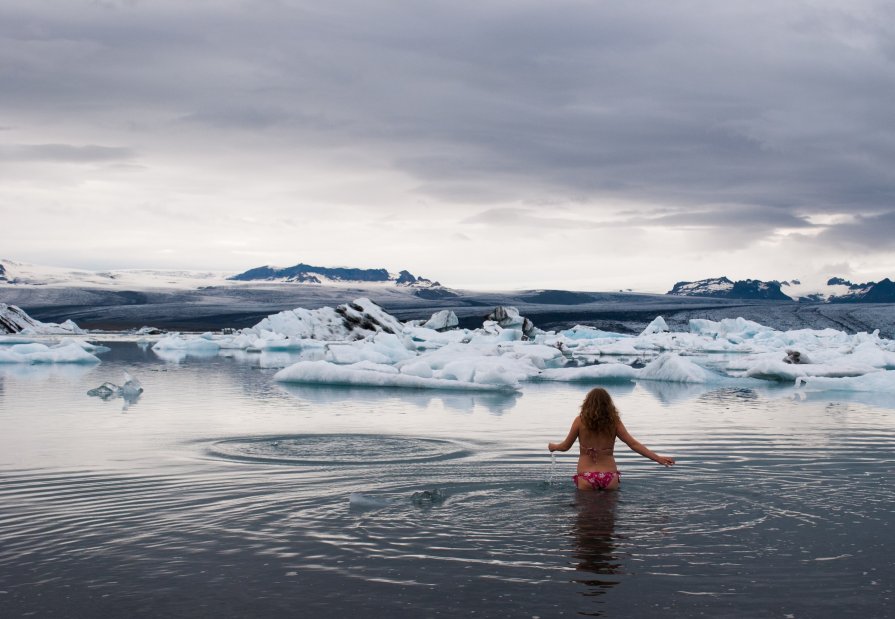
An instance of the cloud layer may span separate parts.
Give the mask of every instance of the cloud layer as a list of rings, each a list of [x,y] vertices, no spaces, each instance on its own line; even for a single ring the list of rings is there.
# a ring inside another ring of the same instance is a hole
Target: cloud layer
[[[449,283],[489,286],[669,287],[675,279],[727,274],[733,277],[803,277],[834,261],[876,278],[895,268],[895,127],[891,103],[895,98],[895,8],[882,2],[682,2],[484,2],[469,7],[450,2],[18,2],[0,6],[0,206],[7,221],[42,232],[5,246],[11,258],[151,267],[158,261],[183,267],[240,269],[266,262],[326,262],[423,270]],[[101,238],[90,252],[70,241],[90,231]],[[612,265],[611,273],[594,273],[593,261]],[[487,267],[503,255],[505,270]]]

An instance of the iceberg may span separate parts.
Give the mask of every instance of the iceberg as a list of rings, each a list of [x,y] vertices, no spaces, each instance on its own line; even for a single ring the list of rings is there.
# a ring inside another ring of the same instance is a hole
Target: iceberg
[[[713,382],[724,377],[713,373],[687,359],[675,354],[667,353],[656,358],[641,369],[638,375],[638,380],[649,380],[682,383],[704,383]]]
[[[478,329],[451,328],[457,316],[448,311],[436,312],[430,319],[402,322],[368,299],[361,298],[335,308],[295,309],[270,315],[251,328],[219,334],[186,335],[166,334],[152,348],[160,356],[178,361],[187,355],[206,356],[262,353],[261,366],[281,369],[276,376],[277,381],[311,384],[402,387],[420,389],[484,390],[514,392],[527,381],[654,383],[706,385],[731,384],[754,386],[768,382],[793,383],[799,378],[842,378],[866,376],[895,369],[895,342],[879,337],[879,332],[850,334],[831,329],[779,331],[743,318],[716,320],[691,319],[688,332],[672,332],[664,318],[659,315],[638,335],[611,333],[580,325],[560,332],[539,331],[513,307],[496,307]]]
[[[84,330],[80,329],[73,321],[67,320],[61,324],[51,323],[44,323],[33,318],[20,308],[14,305],[8,305],[0,302],[0,334],[45,335],[85,334]]]
[[[438,331],[441,331],[454,328],[458,326],[459,322],[458,318],[454,312],[450,310],[442,310],[433,314],[428,321],[421,325],[422,327]]]
[[[537,376],[537,380],[565,382],[593,382],[597,383],[610,382],[630,382],[636,380],[640,374],[640,370],[621,363],[607,363],[580,367],[557,368],[545,369]]]
[[[493,384],[469,382],[439,378],[428,378],[389,371],[384,368],[395,369],[390,366],[378,366],[358,363],[358,367],[336,365],[326,361],[301,361],[277,372],[274,376],[275,381],[293,383],[356,386],[394,387],[418,389],[438,389],[482,391],[516,390],[505,384]]]
[[[658,316],[641,332],[641,336],[658,333],[669,332],[670,330],[666,322],[662,316]]]
[[[299,308],[278,313],[267,317],[250,329],[255,332],[270,331],[291,338],[343,341],[360,339],[378,332],[393,333],[402,333],[403,324],[369,299],[359,298],[352,302],[334,308],[326,307],[314,310]]]
[[[808,364],[792,364],[781,361],[773,361],[769,360],[757,362],[746,371],[745,376],[759,379],[786,382],[792,382],[801,377],[830,377],[835,378],[859,376],[878,371],[880,369],[865,365],[853,365],[848,363]]]
[[[18,344],[7,347],[0,347],[0,363],[23,363],[28,364],[61,363],[99,363],[101,359],[86,351],[76,342],[69,342],[52,346],[36,343]]]
[[[843,391],[872,392],[895,393],[895,371],[881,371],[861,376],[836,378],[830,377],[804,376],[797,378],[795,384],[797,388],[802,388],[808,391]]]
[[[124,376],[124,383],[120,386],[110,382],[106,382],[95,388],[87,391],[87,395],[93,397],[98,397],[105,400],[121,397],[124,401],[123,409],[127,409],[129,405],[134,404],[140,397],[143,392],[143,388],[140,382],[125,371]]]

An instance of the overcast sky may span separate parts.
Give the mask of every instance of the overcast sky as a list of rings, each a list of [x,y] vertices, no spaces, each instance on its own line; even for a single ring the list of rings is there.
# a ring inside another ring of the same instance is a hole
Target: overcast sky
[[[40,264],[96,269],[157,267],[238,271],[265,264],[403,268],[455,287],[666,291],[677,280],[711,277],[813,280],[839,275],[862,281],[895,276],[895,6],[892,2],[580,1],[358,1],[6,0],[0,4],[0,257]]]

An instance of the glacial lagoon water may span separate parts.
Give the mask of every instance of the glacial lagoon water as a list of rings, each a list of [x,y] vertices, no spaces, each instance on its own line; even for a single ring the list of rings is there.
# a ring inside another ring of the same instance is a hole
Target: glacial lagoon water
[[[713,389],[664,384],[608,385],[630,431],[655,451],[676,457],[679,465],[667,470],[617,445],[623,488],[617,493],[578,493],[570,482],[576,461],[571,451],[551,461],[545,443],[563,438],[588,385],[530,384],[518,395],[279,385],[270,378],[284,359],[245,354],[164,358],[132,342],[111,342],[99,366],[0,366],[0,617],[270,617],[352,612],[371,617],[469,616],[492,617],[623,616],[883,617],[892,615],[895,404],[871,394],[826,393],[799,398],[791,388]],[[146,392],[135,402],[86,396],[88,390],[109,381],[120,384],[125,370],[140,379]]]

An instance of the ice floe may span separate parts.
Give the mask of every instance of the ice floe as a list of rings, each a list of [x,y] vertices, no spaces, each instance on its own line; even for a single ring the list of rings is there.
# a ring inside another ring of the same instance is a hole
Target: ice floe
[[[0,346],[0,363],[15,363],[34,364],[57,363],[99,363],[100,359],[86,350],[76,341],[70,341],[61,344],[51,345],[36,342],[30,343],[15,344],[8,346]]]
[[[792,384],[825,385],[820,379],[886,381],[895,375],[895,342],[879,337],[878,332],[851,334],[831,329],[780,331],[743,318],[719,320],[691,319],[688,331],[674,332],[660,315],[638,335],[612,333],[581,325],[558,332],[542,332],[512,307],[498,307],[486,316],[480,329],[450,328],[457,316],[441,311],[428,320],[403,323],[366,298],[336,308],[297,309],[272,315],[250,328],[225,334],[167,335],[153,346],[157,354],[214,354],[225,349],[266,354],[264,367],[283,367],[274,377],[284,383],[395,387],[430,389],[513,391],[530,381],[649,383],[708,385]],[[836,383],[842,389],[853,383]]]

